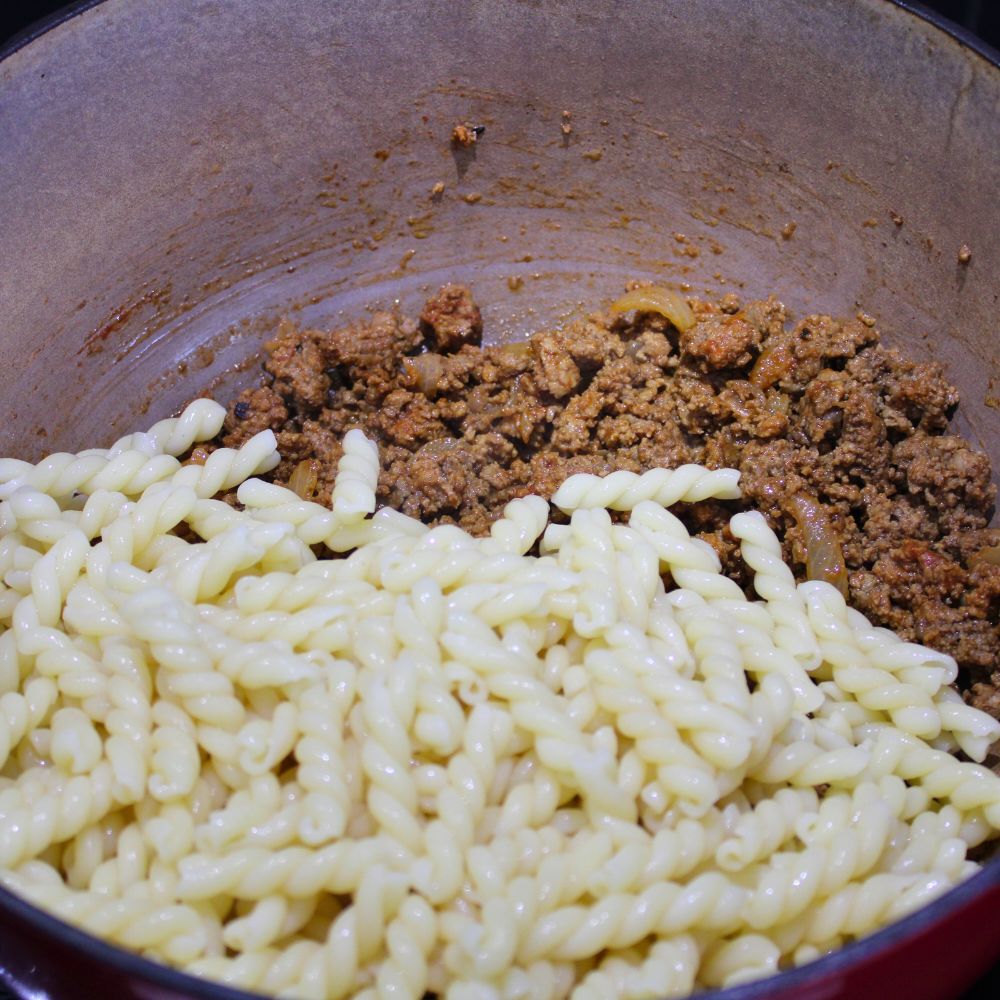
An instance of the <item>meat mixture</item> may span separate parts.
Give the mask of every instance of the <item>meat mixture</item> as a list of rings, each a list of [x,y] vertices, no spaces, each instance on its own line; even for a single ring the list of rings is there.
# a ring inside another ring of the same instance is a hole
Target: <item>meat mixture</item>
[[[876,624],[955,656],[961,668],[961,686],[968,701],[1000,717],[1000,531],[988,528],[995,497],[988,456],[947,429],[959,395],[936,364],[915,363],[881,344],[871,320],[812,315],[792,324],[777,299],[741,303],[730,294],[716,304],[691,300],[683,323],[669,310],[600,311],[562,328],[542,330],[525,343],[483,347],[481,314],[468,288],[449,284],[427,301],[418,321],[385,311],[335,330],[301,329],[284,320],[269,343],[262,381],[231,404],[220,442],[234,448],[265,427],[275,430],[283,459],[273,478],[322,503],[328,503],[344,433],[358,426],[379,442],[381,456],[380,501],[430,523],[455,522],[475,534],[485,533],[508,501],[534,492],[548,497],[569,474],[672,467],[689,462],[740,469],[744,502],[706,502],[677,510],[691,530],[714,545],[728,574],[745,586],[749,582],[726,522],[744,504],[762,511],[784,542],[785,557],[799,578],[829,578]]]

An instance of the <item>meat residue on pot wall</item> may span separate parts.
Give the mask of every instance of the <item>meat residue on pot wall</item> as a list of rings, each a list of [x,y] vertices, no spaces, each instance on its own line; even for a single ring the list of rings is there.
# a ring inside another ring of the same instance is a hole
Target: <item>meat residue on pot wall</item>
[[[139,321],[140,314],[150,311],[143,319],[144,331],[150,331],[158,328],[171,312],[172,283],[167,282],[157,287],[149,287],[149,282],[143,282],[141,294],[112,310],[103,321],[84,340],[80,353],[91,355],[103,353],[110,337],[121,332],[132,323]],[[117,353],[126,352],[142,340],[142,333],[129,337],[124,347],[116,341],[114,345]]]

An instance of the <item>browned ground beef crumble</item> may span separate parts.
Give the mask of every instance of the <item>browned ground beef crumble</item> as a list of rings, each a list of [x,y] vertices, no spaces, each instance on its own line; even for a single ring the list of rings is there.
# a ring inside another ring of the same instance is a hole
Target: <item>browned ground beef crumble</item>
[[[681,334],[660,314],[596,312],[561,329],[543,330],[522,344],[481,348],[482,319],[468,289],[452,284],[429,299],[418,322],[385,311],[335,331],[301,330],[284,320],[269,343],[262,384],[244,392],[230,407],[220,442],[235,447],[265,427],[275,430],[283,459],[273,478],[286,484],[300,462],[313,461],[316,501],[328,503],[345,431],[358,425],[379,442],[382,465],[378,499],[428,523],[453,522],[481,535],[512,498],[534,493],[548,496],[571,473],[647,469],[690,462],[739,468],[745,501],[701,503],[678,511],[690,528],[717,548],[727,574],[748,585],[727,520],[744,505],[760,509],[783,540],[785,557],[800,578],[805,576],[809,527],[802,503],[823,514],[840,542],[851,603],[878,624],[953,655],[962,667],[961,684],[970,702],[1000,717],[1000,567],[982,558],[982,550],[1000,543],[1000,531],[988,528],[995,497],[988,457],[947,429],[959,395],[936,364],[917,364],[880,345],[877,330],[863,322],[815,315],[790,325],[783,305],[773,298],[741,304],[730,294],[717,304],[691,301],[698,323]]]

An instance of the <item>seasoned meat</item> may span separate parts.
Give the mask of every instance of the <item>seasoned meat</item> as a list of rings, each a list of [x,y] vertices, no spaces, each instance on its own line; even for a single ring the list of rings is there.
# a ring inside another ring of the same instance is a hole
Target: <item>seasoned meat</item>
[[[973,530],[987,526],[997,492],[991,483],[991,469],[988,457],[957,436],[933,436],[920,432],[898,443],[892,451],[899,486],[921,499],[947,527],[947,531]]]
[[[305,411],[317,411],[324,403],[331,382],[325,371],[326,367],[324,353],[316,341],[322,336],[315,331],[300,331],[286,318],[280,322],[276,338],[268,344],[269,357],[265,364],[265,370],[273,377],[273,388],[281,396],[295,399],[298,409]]]
[[[550,496],[566,476],[579,472],[599,474],[695,462],[740,468],[744,501],[690,505],[678,511],[690,530],[714,546],[728,575],[747,588],[751,583],[727,524],[734,512],[747,504],[761,510],[783,540],[784,557],[802,579],[817,540],[802,511],[813,511],[831,533],[844,564],[851,603],[874,621],[957,657],[969,700],[1000,717],[1000,568],[978,554],[1000,543],[1000,534],[987,528],[995,500],[988,457],[946,430],[959,397],[937,365],[913,363],[880,345],[878,331],[867,323],[816,315],[790,325],[783,305],[774,298],[743,303],[731,294],[717,304],[691,301],[696,324],[680,332],[661,314],[596,312],[518,344],[481,348],[482,317],[467,287],[447,284],[428,300],[417,323],[386,311],[332,331],[302,330],[282,321],[269,344],[262,385],[243,393],[230,408],[219,444],[237,446],[265,427],[276,431],[283,460],[273,477],[285,483],[302,459],[318,460],[317,500],[329,502],[344,432],[357,425],[379,442],[382,466],[378,499],[431,523],[456,523],[476,534],[485,533],[509,500],[532,493]]]
[[[467,287],[448,283],[427,301],[421,314],[421,322],[429,328],[437,350],[444,352],[453,352],[465,344],[480,344],[483,326],[480,311]]]
[[[682,350],[686,356],[709,371],[726,368],[742,367],[750,362],[761,341],[760,331],[738,315],[711,315],[681,334],[680,343]]]
[[[289,411],[284,398],[272,386],[264,385],[246,390],[230,405],[225,421],[223,431],[228,446],[236,448],[240,446],[259,432],[270,429],[277,432],[283,428],[289,418]]]

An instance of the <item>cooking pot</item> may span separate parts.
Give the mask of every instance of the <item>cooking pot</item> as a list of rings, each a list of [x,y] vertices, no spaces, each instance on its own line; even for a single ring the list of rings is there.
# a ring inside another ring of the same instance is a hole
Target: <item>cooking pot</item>
[[[204,389],[225,396],[253,377],[263,330],[289,311],[305,324],[333,324],[374,304],[416,311],[423,295],[446,279],[472,283],[492,341],[514,339],[617,293],[627,277],[654,277],[703,294],[779,295],[793,311],[878,316],[884,339],[917,359],[939,359],[963,394],[957,430],[988,450],[1000,470],[1000,343],[995,332],[1000,251],[1000,71],[995,54],[911,5],[872,0],[640,0],[621,5],[588,0],[320,1],[108,0],[78,5],[2,53],[0,78],[0,452],[26,458],[101,443],[169,414]],[[813,964],[718,997],[953,997],[999,954],[1000,862],[989,862],[978,875],[911,917]],[[0,966],[8,983],[25,996],[151,998],[246,996],[169,970],[88,937],[0,891]],[[486,127],[474,146],[452,145],[451,130],[459,122]]]

